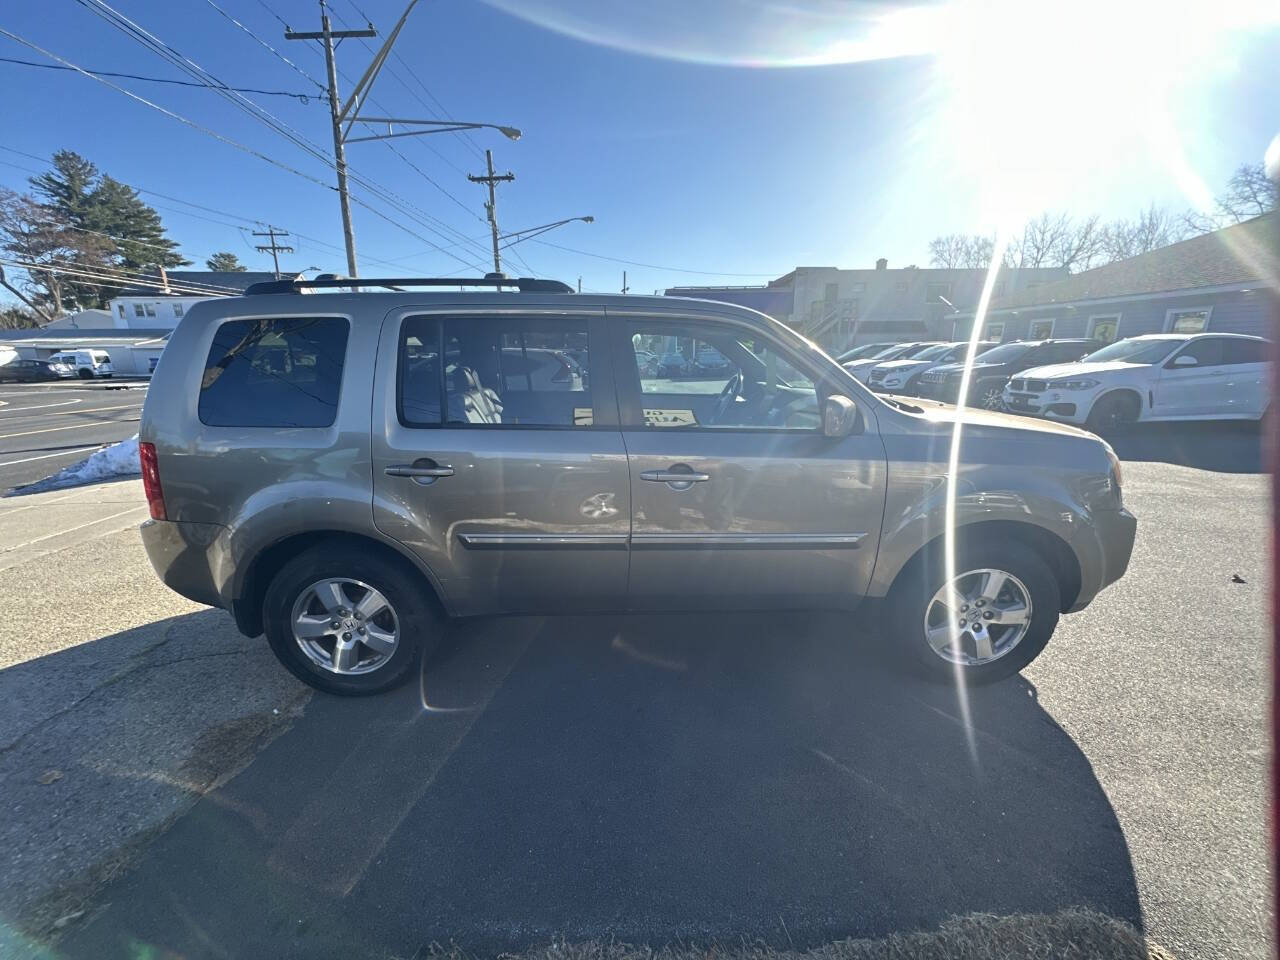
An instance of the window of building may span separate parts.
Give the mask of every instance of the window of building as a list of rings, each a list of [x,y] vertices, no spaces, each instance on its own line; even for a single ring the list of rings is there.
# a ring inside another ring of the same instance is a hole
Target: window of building
[[[908,285],[906,281],[897,281],[895,284],[895,290],[901,293],[907,291]]]
[[[134,306],[135,317],[145,317],[145,311],[143,305],[140,303],[135,303]]]
[[[145,305],[145,315],[148,317],[156,317],[156,308],[155,304],[149,303]]]
[[[1204,332],[1207,330],[1211,310],[1207,308],[1202,309],[1180,310],[1169,310],[1166,317],[1166,332],[1191,334]]]
[[[413,316],[402,324],[398,370],[398,407],[400,420],[405,426],[427,427],[442,426],[585,427],[593,424],[587,319],[583,318],[527,318],[459,319]]]
[[[1005,328],[1005,322],[991,322],[986,325],[984,336],[984,340],[999,341],[1003,339]]]
[[[859,295],[865,292],[865,282],[855,282],[849,285],[850,292],[855,295]]]
[[[1091,317],[1089,321],[1089,334],[1090,338],[1102,344],[1108,344],[1113,342],[1117,339],[1120,314]]]
[[[117,304],[117,308],[119,316],[123,319],[126,318],[126,312],[124,304]]]
[[[829,303],[837,300],[839,296],[839,287],[838,283],[827,283],[824,287],[824,301]]]
[[[1033,341],[1049,339],[1052,336],[1055,323],[1055,319],[1050,318],[1046,319],[1038,319],[1030,321],[1028,332],[1028,339]]]
[[[182,304],[178,302],[173,302],[173,313],[175,318],[182,318],[184,315],[184,308]]]
[[[625,426],[661,429],[772,430],[820,431],[821,425],[820,403],[815,385],[796,360],[771,341],[754,338],[732,329],[694,323],[654,321],[641,321],[631,326],[640,390],[640,413],[624,412]],[[690,360],[683,364],[665,364],[653,375],[642,366],[640,350],[656,338],[687,348]]]
[[[952,286],[949,282],[930,282],[926,284],[926,303],[941,303],[943,298],[950,299]]]
[[[201,423],[212,426],[257,427],[331,427],[336,415],[349,329],[347,319],[331,317],[305,317],[234,320],[224,322],[215,333],[201,382],[198,410]]]

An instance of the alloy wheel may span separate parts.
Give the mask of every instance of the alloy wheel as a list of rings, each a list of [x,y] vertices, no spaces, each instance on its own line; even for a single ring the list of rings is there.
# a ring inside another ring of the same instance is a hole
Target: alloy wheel
[[[933,652],[948,662],[969,667],[983,665],[1006,655],[1020,643],[1030,629],[1032,617],[1031,595],[1024,583],[1009,572],[992,568],[980,568],[959,574],[936,592],[926,609],[924,621],[925,636]]]
[[[350,578],[330,578],[314,583],[301,592],[293,607],[291,621],[293,635],[303,653],[315,664],[328,672],[339,675],[355,675],[368,673],[383,666],[394,654],[400,640],[400,621],[387,598],[372,585]]]

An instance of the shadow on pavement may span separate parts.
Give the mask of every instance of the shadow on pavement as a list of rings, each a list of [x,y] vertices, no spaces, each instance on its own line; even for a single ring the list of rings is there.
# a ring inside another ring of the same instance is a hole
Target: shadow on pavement
[[[972,738],[967,737],[954,691],[901,677],[851,634],[846,616],[736,614],[487,620],[458,624],[458,643],[431,664],[421,684],[363,701],[315,696],[302,718],[232,781],[207,796],[158,840],[133,873],[103,889],[89,921],[57,945],[60,956],[102,958],[144,955],[314,957],[411,956],[435,941],[486,954],[543,943],[555,936],[649,942],[759,939],[778,946],[933,927],[952,914],[1047,912],[1078,904],[1142,925],[1127,841],[1085,757],[1020,678],[971,693]]]
[[[1121,460],[1163,462],[1212,471],[1235,473],[1261,473],[1265,471],[1262,452],[1262,435],[1257,423],[1237,421],[1213,422],[1157,423],[1137,425],[1105,437]]]

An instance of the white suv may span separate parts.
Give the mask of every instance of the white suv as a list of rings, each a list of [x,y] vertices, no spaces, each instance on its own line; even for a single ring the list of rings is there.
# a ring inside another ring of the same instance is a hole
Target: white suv
[[[1268,405],[1268,364],[1271,342],[1258,337],[1211,333],[1146,335],[1119,341],[1088,355],[1081,362],[1028,369],[1012,378],[1002,394],[1007,409],[1102,430],[1137,421],[1209,420],[1213,419],[1260,420]]]

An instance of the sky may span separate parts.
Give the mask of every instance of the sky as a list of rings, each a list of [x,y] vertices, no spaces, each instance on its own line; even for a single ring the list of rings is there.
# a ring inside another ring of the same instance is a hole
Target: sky
[[[350,166],[401,199],[408,216],[354,187],[393,222],[357,205],[353,219],[362,275],[476,275],[490,265],[483,188],[464,177],[482,171],[485,147],[517,180],[499,187],[498,215],[504,233],[589,214],[595,223],[572,223],[514,247],[507,274],[556,277],[589,290],[617,291],[626,277],[635,293],[689,284],[760,284],[799,265],[869,267],[882,255],[894,266],[928,263],[928,240],[940,234],[1004,229],[1042,208],[1120,218],[1153,203],[1175,209],[1205,205],[1240,163],[1257,163],[1280,128],[1280,5],[1239,0],[1189,5],[1176,16],[1159,3],[1091,0],[1068,4],[960,0],[916,6],[824,0],[609,3],[598,0],[420,0],[371,96],[395,116],[508,124],[524,131],[517,143],[492,130],[404,138],[386,143],[349,143]],[[80,74],[1,63],[0,184],[22,190],[31,172],[56,149],[75,149],[113,176],[141,189],[197,268],[212,251],[230,250],[254,270],[271,268],[249,233],[268,222],[294,233],[283,267],[346,273],[333,171],[212,91],[118,79],[111,82],[295,170],[288,172]],[[325,67],[318,43],[284,40],[281,19],[299,31],[318,28],[319,4],[303,0],[101,0],[225,83],[311,95],[318,88],[261,44],[265,42],[321,82]],[[82,67],[173,78],[185,75],[93,12],[100,0],[46,0],[6,6],[0,27]],[[332,140],[323,99],[246,95],[327,151]],[[370,19],[385,36],[406,0],[332,0],[336,28]],[[345,90],[361,75],[379,41],[347,40],[337,52]],[[51,61],[0,34],[0,57]]]

